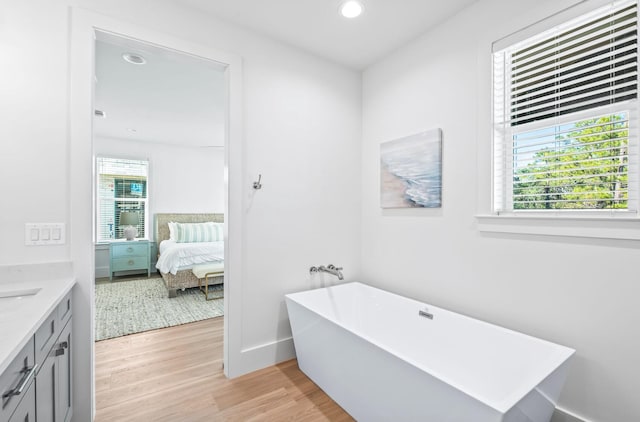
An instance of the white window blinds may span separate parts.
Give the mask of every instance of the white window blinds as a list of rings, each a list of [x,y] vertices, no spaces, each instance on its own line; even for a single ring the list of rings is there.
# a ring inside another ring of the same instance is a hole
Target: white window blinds
[[[638,93],[637,34],[637,2],[627,2],[612,4],[494,53],[494,208],[497,212],[525,210],[636,210],[638,201],[637,97]]]
[[[97,215],[96,222],[97,242],[124,238],[123,228],[120,224],[120,215],[124,212],[134,212],[138,217],[138,223],[136,227],[138,231],[137,237],[146,238],[147,216],[147,197],[148,161],[103,157],[97,157]]]

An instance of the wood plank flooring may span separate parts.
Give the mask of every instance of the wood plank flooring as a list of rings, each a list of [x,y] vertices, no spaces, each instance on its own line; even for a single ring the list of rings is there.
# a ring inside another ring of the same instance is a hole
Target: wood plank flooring
[[[97,342],[95,347],[96,371],[96,422],[159,421],[195,422],[200,421],[352,421],[354,420],[299,370],[295,359],[231,380],[225,378],[222,369],[223,317],[188,324]]]

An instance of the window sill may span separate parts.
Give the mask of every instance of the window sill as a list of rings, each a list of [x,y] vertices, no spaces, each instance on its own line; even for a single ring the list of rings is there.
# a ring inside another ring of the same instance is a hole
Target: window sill
[[[634,217],[589,217],[561,216],[503,215],[476,215],[479,232],[506,233],[557,236],[611,239],[640,240],[640,218]]]

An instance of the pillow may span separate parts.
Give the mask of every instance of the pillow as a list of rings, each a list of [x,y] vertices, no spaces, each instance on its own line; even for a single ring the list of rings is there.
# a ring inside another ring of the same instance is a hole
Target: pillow
[[[224,240],[223,227],[223,223],[204,222],[206,223],[176,223],[176,237],[175,241],[179,243],[215,242]]]
[[[176,224],[178,223],[172,222],[168,222],[169,234],[169,239],[175,241],[177,237],[177,231]]]

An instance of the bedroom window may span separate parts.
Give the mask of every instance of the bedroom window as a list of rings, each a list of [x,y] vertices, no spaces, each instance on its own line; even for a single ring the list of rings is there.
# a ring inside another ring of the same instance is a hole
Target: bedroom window
[[[493,206],[495,214],[515,214],[524,212],[563,213],[611,213],[637,212],[640,168],[638,149],[638,90],[637,1],[614,3],[556,26],[552,29],[524,39],[493,52],[494,179]]]
[[[124,238],[123,228],[120,224],[121,213],[132,212],[138,216],[138,223],[136,227],[138,231],[137,238],[146,238],[148,190],[147,186],[149,161],[102,157],[97,157],[97,172],[98,176],[97,185],[97,242]]]

